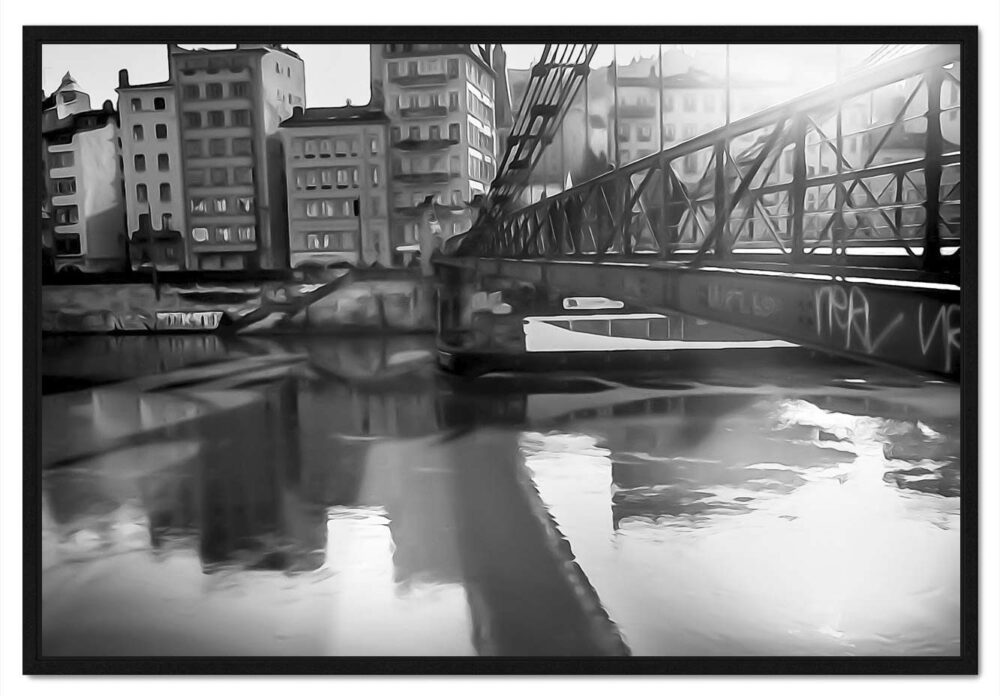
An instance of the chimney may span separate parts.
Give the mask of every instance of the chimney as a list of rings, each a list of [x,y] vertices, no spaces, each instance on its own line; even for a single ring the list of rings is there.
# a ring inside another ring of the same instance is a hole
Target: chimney
[[[304,115],[304,111],[303,106],[297,105],[293,107],[293,113],[292,118],[302,117]]]
[[[126,88],[130,86],[129,81],[128,69],[121,69],[118,73],[119,88]]]

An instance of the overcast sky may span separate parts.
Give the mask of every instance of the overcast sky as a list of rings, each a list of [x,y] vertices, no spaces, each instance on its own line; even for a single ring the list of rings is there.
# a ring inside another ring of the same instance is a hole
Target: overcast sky
[[[132,84],[161,81],[167,78],[167,46],[160,44],[66,45],[50,45],[43,46],[43,88],[47,94],[57,88],[63,75],[69,70],[83,91],[90,93],[94,109],[107,99],[115,101],[118,69],[128,68]],[[349,99],[355,104],[365,104],[369,100],[368,45],[288,44],[304,59],[306,74],[306,100],[308,106],[339,106]],[[789,81],[801,86],[803,91],[832,81],[836,69],[837,47],[830,45],[733,45],[730,50],[730,65],[734,75]],[[600,45],[593,61],[594,66],[608,65],[616,52],[618,63],[626,63],[639,56],[656,56],[657,45],[619,45]],[[725,47],[720,45],[686,45],[679,48],[692,55],[707,69],[723,74],[725,61]],[[527,68],[539,57],[542,48],[537,45],[506,44],[509,68]],[[872,46],[840,46],[841,61],[846,65],[857,64],[878,47]]]

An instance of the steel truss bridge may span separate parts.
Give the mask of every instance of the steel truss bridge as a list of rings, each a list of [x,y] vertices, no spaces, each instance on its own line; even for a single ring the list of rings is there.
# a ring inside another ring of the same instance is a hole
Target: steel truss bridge
[[[435,261],[441,286],[442,346],[450,353],[524,351],[516,340],[522,317],[558,305],[563,297],[582,295],[616,298],[632,308],[681,312],[786,339],[802,345],[958,378],[960,371],[960,269],[962,224],[961,71],[959,45],[938,45],[925,48],[675,145],[529,205],[523,194],[544,148],[555,138],[570,102],[586,77],[594,45],[573,47],[549,46],[534,69],[499,171],[476,223],[466,235],[450,240]],[[481,300],[483,296],[500,298],[514,311],[502,317]]]

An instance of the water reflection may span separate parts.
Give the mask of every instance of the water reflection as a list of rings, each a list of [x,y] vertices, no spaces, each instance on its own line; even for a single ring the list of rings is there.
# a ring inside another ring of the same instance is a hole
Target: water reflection
[[[498,377],[464,382],[435,371],[428,341],[416,336],[393,339],[252,339],[212,360],[45,398],[43,431],[50,440],[44,484],[43,639],[46,653],[63,655],[230,654],[288,655],[385,654],[499,655],[654,654],[955,654],[958,646],[958,389],[873,367],[840,363],[761,367],[748,376],[744,362],[720,360],[705,374]],[[116,351],[147,351],[149,341],[122,341]],[[53,363],[58,371],[68,358],[60,345]]]

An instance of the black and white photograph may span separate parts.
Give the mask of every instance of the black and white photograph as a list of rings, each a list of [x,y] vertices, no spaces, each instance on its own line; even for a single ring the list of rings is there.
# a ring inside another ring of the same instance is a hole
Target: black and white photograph
[[[25,671],[37,673],[198,672],[513,673],[977,673],[978,43],[976,27],[254,27],[47,27],[24,28],[25,470]]]

